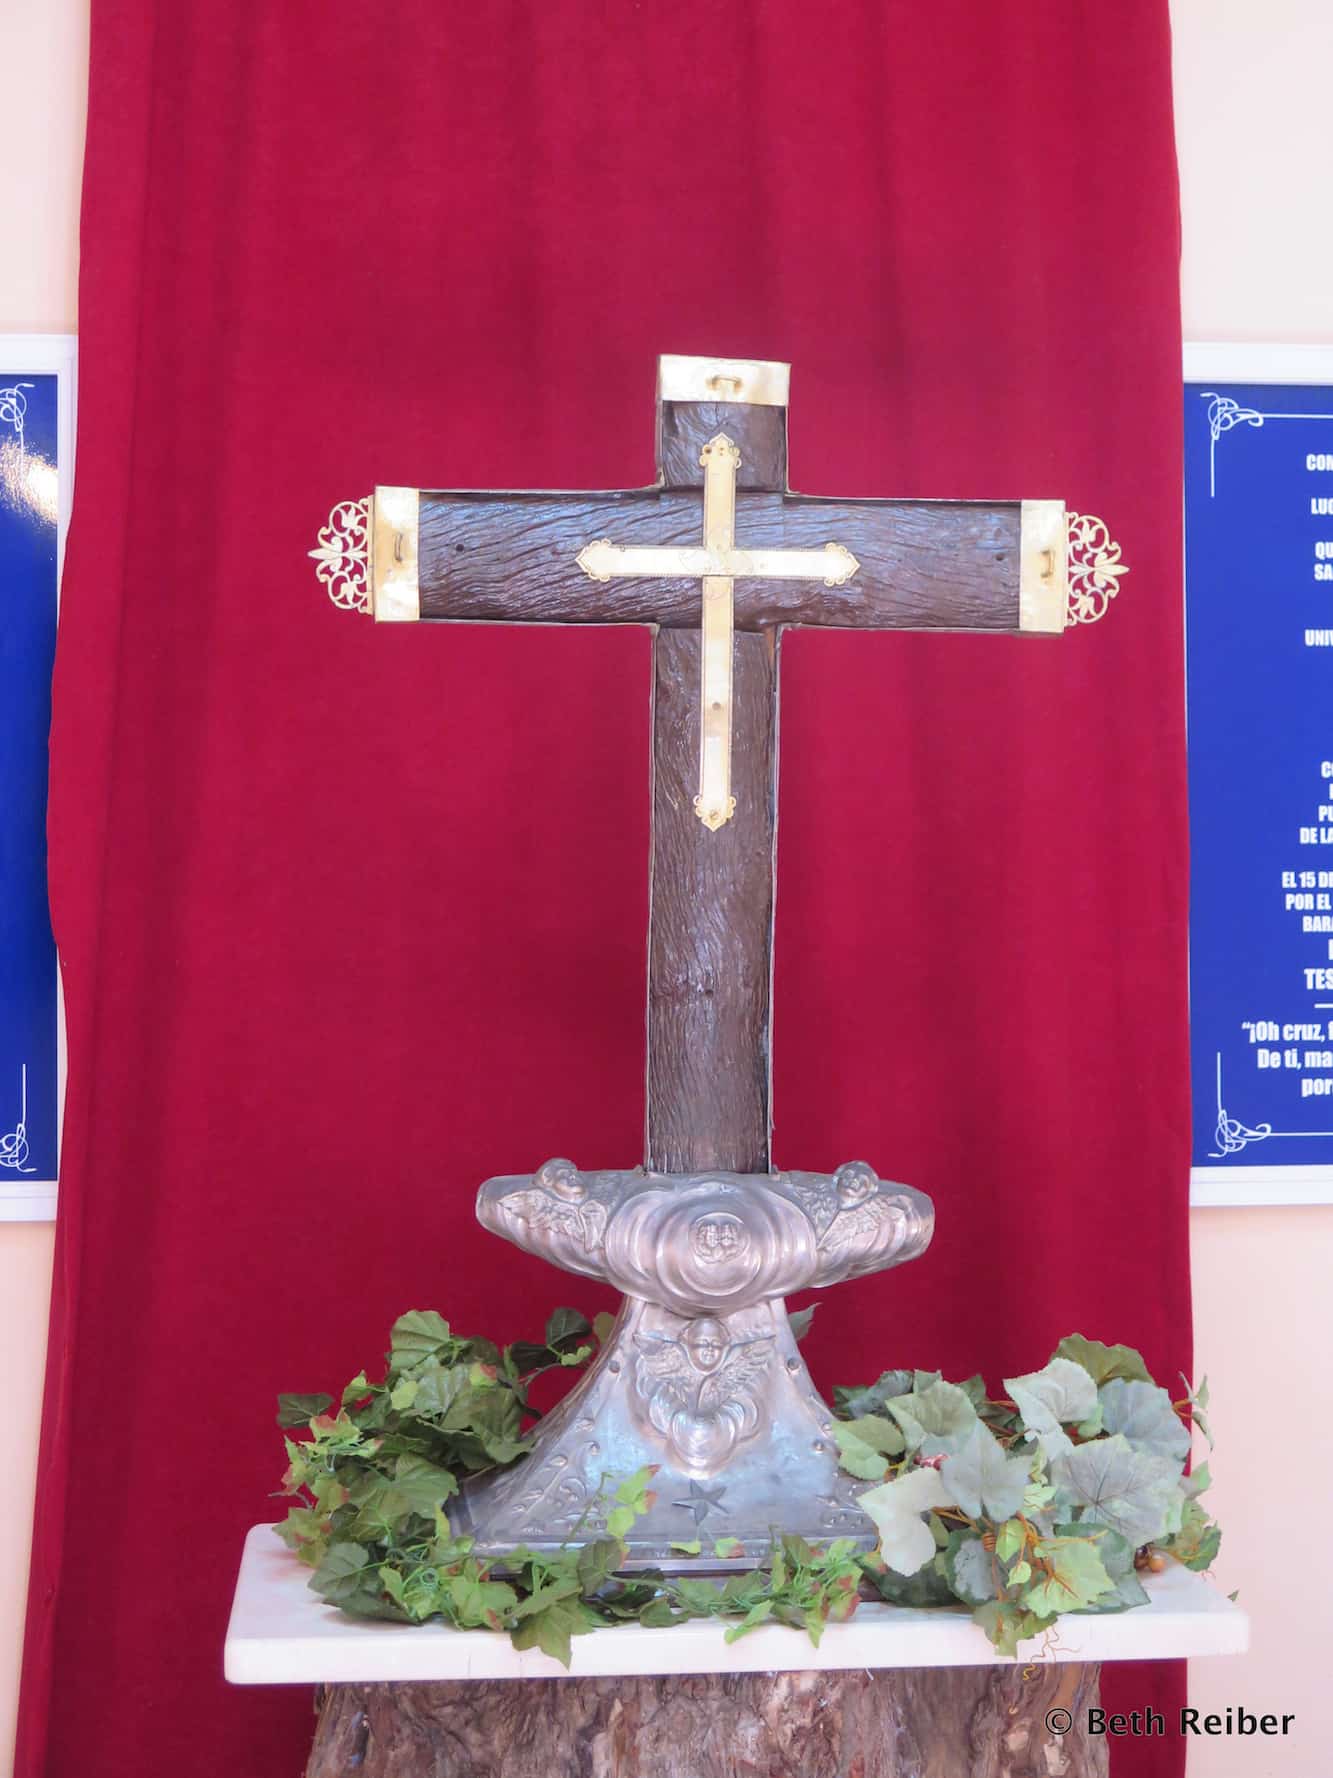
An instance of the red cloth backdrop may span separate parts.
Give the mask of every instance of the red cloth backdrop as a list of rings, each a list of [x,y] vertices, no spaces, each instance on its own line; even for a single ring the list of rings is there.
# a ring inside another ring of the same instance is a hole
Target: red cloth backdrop
[[[1138,1343],[1163,1378],[1188,1364],[1184,790],[1179,545],[1177,226],[1166,0],[1027,0],[893,0],[488,4],[95,0],[83,240],[81,441],[55,696],[51,864],[71,1053],[53,1333],[19,1775],[295,1772],[312,1728],[308,1693],[224,1687],[220,1648],[244,1528],[278,1513],[274,1392],[337,1385],[383,1351],[396,1312],[437,1304],[465,1327],[517,1336],[561,1300],[600,1308],[599,1293],[484,1235],[472,1218],[477,1182],[565,1151],[587,1165],[632,1165],[641,1156],[649,642],[642,630],[379,629],[330,607],[305,556],[333,501],[385,484],[612,488],[652,479],[654,355],[663,350],[791,359],[793,483],[808,493],[1057,498],[1107,518],[1134,569],[1106,622],[1057,641],[796,632],[785,643],[776,1038],[776,1159],[824,1169],[855,1154],[934,1195],[939,1234],[923,1262],[828,1294],[809,1345],[824,1385],[906,1363],[1001,1375],[1040,1365],[1066,1330]],[[1122,1704],[1164,1703],[1177,1676],[1163,1668],[1110,1682]],[[1118,1773],[1174,1771],[1177,1746],[1116,1747]]]

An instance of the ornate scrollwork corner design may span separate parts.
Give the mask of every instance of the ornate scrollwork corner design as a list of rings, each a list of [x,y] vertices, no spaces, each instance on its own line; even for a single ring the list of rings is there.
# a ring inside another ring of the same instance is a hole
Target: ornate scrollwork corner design
[[[1129,566],[1121,560],[1121,546],[1111,539],[1106,525],[1099,517],[1071,512],[1066,514],[1068,601],[1065,627],[1094,622],[1103,617],[1120,588],[1120,577],[1129,572]]]
[[[341,609],[370,612],[368,575],[371,496],[360,500],[344,500],[332,509],[328,522],[319,532],[318,546],[307,554],[317,562],[317,576],[333,603]]]

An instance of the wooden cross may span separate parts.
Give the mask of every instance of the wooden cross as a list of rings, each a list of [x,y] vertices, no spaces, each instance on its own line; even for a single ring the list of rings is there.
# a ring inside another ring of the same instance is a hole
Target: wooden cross
[[[665,356],[659,363],[656,482],[647,488],[600,493],[436,491],[378,487],[368,510],[347,502],[313,553],[337,603],[356,603],[329,564],[369,526],[367,604],[377,620],[654,625],[653,777],[646,1166],[661,1173],[770,1170],[770,1024],[779,646],[786,625],[1057,634],[1066,626],[1066,512],[1055,500],[999,503],[826,499],[787,490],[787,365]]]

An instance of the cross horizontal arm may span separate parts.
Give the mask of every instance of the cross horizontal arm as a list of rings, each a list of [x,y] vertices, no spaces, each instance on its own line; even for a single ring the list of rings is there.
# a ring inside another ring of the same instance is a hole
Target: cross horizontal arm
[[[735,627],[747,631],[789,625],[1014,632],[1060,628],[1059,620],[1032,621],[1032,600],[1020,597],[1020,583],[1034,571],[1025,559],[1025,503],[854,501],[743,491],[736,504],[740,542],[753,558],[771,549],[819,552],[835,540],[856,557],[856,571],[842,585],[827,586],[825,572],[812,579],[734,577]],[[592,577],[577,560],[590,542],[609,538],[617,549],[687,549],[699,556],[699,494],[656,488],[599,494],[423,492],[418,496],[417,583],[421,619],[489,622],[698,625],[700,620],[700,580],[622,573],[604,582]],[[1060,591],[1063,592],[1063,527],[1060,540]],[[1035,533],[1030,525],[1026,554],[1033,556]]]

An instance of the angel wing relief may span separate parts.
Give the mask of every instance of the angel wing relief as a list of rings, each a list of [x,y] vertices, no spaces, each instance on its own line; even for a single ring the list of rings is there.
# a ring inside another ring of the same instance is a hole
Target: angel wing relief
[[[688,1321],[670,1317],[679,1332],[640,1332],[635,1338],[634,1390],[651,1424],[665,1441],[671,1458],[689,1474],[712,1475],[726,1462],[737,1444],[757,1431],[762,1421],[760,1398],[775,1342],[770,1334],[736,1338],[724,1320],[703,1315]]]

